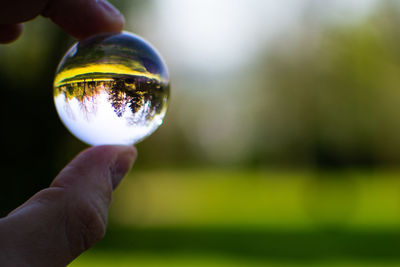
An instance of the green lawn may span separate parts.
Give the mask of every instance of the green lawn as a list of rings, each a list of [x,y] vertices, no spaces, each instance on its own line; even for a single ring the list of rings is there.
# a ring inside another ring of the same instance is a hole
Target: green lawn
[[[292,262],[263,261],[251,260],[237,260],[229,258],[208,256],[186,255],[188,254],[174,255],[166,255],[139,253],[99,253],[91,252],[82,256],[70,266],[77,267],[101,267],[105,266],[122,267],[130,267],[134,266],[149,267],[189,267],[247,267],[259,267],[263,266],[278,267],[289,267],[293,266],[298,267],[315,267],[319,266],[334,267],[394,267],[400,266],[400,262],[378,262],[343,260],[339,261],[335,260],[312,262],[302,262],[298,263]]]
[[[349,171],[322,173],[303,171],[284,172],[276,171],[183,170],[132,172],[117,189],[111,209],[109,228],[105,238],[94,248],[77,259],[71,266],[400,266],[400,178],[400,172],[377,171],[373,172]]]

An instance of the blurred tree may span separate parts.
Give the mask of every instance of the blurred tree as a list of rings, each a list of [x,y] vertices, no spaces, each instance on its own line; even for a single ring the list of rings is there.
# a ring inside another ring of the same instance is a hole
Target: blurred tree
[[[285,43],[279,42],[266,59],[262,69],[266,69],[264,94],[271,98],[264,110],[266,127],[260,133],[264,142],[260,156],[267,156],[269,163],[273,161],[314,165],[322,167],[355,166],[369,166],[377,164],[400,164],[400,119],[396,115],[400,106],[400,92],[397,87],[400,82],[399,72],[400,68],[400,34],[399,30],[400,22],[399,6],[393,1],[384,1],[374,13],[365,20],[351,24],[327,24],[307,18],[300,33],[290,43],[285,38]]]

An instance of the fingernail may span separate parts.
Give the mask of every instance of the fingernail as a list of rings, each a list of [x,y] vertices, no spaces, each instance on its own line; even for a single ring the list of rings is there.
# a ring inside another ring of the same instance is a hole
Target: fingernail
[[[131,168],[136,158],[136,149],[133,147],[127,147],[127,149],[118,155],[111,172],[113,189],[115,189],[121,181],[122,179],[125,175]]]
[[[97,4],[110,15],[116,16],[120,16],[121,15],[120,11],[111,4],[108,2],[104,0],[96,0]]]

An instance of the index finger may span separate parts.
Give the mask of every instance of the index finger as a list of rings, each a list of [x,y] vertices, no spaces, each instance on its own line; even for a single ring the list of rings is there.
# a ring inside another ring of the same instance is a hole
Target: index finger
[[[122,14],[113,6],[104,0],[7,0],[0,4],[0,23],[7,32],[0,30],[0,36],[3,32],[3,40],[8,38],[4,34],[10,34],[10,30],[16,24],[30,20],[39,15],[42,15],[49,18],[69,34],[78,39],[82,39],[98,33],[107,32],[120,32],[124,25],[124,19]]]

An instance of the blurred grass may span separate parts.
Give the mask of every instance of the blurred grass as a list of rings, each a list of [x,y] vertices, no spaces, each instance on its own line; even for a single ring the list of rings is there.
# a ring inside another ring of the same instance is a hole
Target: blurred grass
[[[380,170],[370,171],[347,170],[330,172],[304,171],[227,170],[219,169],[189,169],[187,170],[151,171],[133,172],[121,185],[117,190],[111,210],[111,220],[120,225],[153,226],[244,226],[285,229],[311,229],[318,225],[336,225],[359,229],[381,228],[386,229],[390,228],[399,229],[400,217],[400,181],[398,172]]]
[[[400,242],[400,188],[399,171],[361,171],[353,170],[329,172],[297,171],[233,170],[189,169],[182,170],[146,171],[132,172],[118,188],[111,209],[110,224],[106,237],[93,249],[76,260],[71,266],[400,266],[400,254],[397,247]]]
[[[181,255],[166,255],[139,253],[133,253],[95,252],[88,252],[80,257],[77,261],[73,262],[70,266],[77,267],[81,266],[90,267],[104,267],[108,266],[123,267],[139,266],[144,267],[150,266],[171,267],[189,266],[194,267],[204,266],[211,267],[240,267],[244,266],[253,267],[265,266],[276,267],[288,267],[292,266],[301,267],[311,267],[315,266],[336,267],[391,267],[400,266],[400,263],[359,261],[327,261],[299,263],[289,262],[263,261],[244,261],[221,257],[190,255],[183,254]]]

